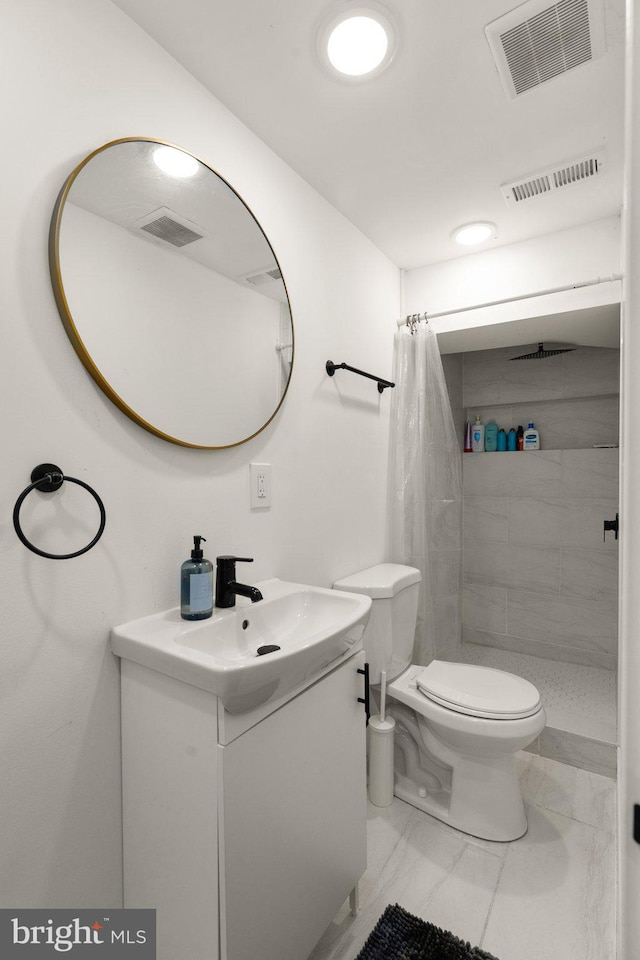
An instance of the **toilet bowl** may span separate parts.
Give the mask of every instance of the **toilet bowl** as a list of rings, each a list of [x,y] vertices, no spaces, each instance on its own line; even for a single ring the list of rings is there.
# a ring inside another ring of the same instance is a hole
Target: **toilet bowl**
[[[530,744],[544,728],[546,720],[539,694],[533,685],[517,676],[489,668],[435,660],[427,667],[412,665],[387,686],[388,712],[401,730],[411,724],[414,740],[417,732],[421,769],[408,772],[402,761],[402,744],[398,744],[394,791],[397,796],[459,829],[475,836],[496,841],[512,841],[526,833],[527,822],[515,764],[515,753]],[[460,681],[461,702],[447,704],[440,698],[442,678],[447,678],[447,692],[452,692],[454,681]],[[440,790],[429,790],[422,781],[425,772],[429,781],[440,773]],[[492,699],[486,694],[476,698],[472,694],[489,683],[492,689]],[[436,692],[426,689],[433,679]]]
[[[380,564],[336,582],[333,588],[372,596],[372,610],[363,640],[372,685],[379,684],[383,669],[387,677],[387,714],[396,720],[395,739],[394,783],[395,795],[456,828],[483,839],[508,842],[525,834],[527,822],[515,765],[515,752],[529,745],[545,727],[546,719],[540,696],[535,686],[522,678],[493,668],[435,660],[427,666],[410,664],[417,612],[420,571],[399,564]]]

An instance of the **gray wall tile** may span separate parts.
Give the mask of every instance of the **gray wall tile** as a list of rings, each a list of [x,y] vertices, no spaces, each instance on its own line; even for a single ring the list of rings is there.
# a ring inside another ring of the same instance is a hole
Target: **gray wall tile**
[[[533,420],[541,434],[541,450],[523,453],[469,454],[462,457],[464,501],[463,514],[463,638],[468,641],[567,662],[615,668],[617,641],[617,542],[611,537],[603,543],[603,521],[614,518],[618,509],[618,449],[593,449],[593,444],[618,442],[619,351],[587,347],[544,360],[513,362],[508,358],[537,349],[536,344],[467,353],[462,358],[463,402],[467,419],[479,414],[485,424],[492,420],[505,429]]]
[[[613,601],[584,600],[557,596],[537,596],[533,593],[521,591],[509,591],[507,599],[507,633],[513,636],[519,636],[549,643],[558,643],[611,654],[616,653],[617,619],[617,603]]]
[[[559,497],[561,493],[561,451],[539,451],[474,454],[467,454],[463,459],[463,490],[465,496],[539,497],[537,498]]]
[[[465,407],[492,404],[504,404],[546,399],[561,399],[563,395],[563,382],[562,359],[560,355],[544,361],[510,361],[506,359],[487,360],[486,362],[464,364],[464,375],[463,403]]]
[[[554,642],[547,642],[515,636],[509,634],[489,631],[463,625],[462,634],[462,643],[471,643],[562,662],[580,665],[598,667],[615,670],[617,665],[617,657],[613,654],[572,646],[565,645]]]
[[[617,396],[604,397],[563,400],[552,402],[534,402],[526,404],[513,404],[512,409],[512,419],[516,426],[520,423],[526,428],[529,421],[533,421],[540,434],[541,449],[560,449],[591,448],[593,444],[608,443],[618,443],[619,433],[618,415],[619,403]]]
[[[464,500],[463,511],[463,537],[464,541],[472,539],[491,540],[506,542],[508,538],[508,522],[509,502],[506,498],[466,496]]]
[[[560,586],[560,564],[561,556],[559,548],[533,545],[505,544],[486,541],[469,541],[465,546],[463,565],[463,583],[510,588],[516,590],[529,590],[539,594],[559,594]]]
[[[460,595],[452,597],[441,597],[433,600],[433,621],[436,640],[436,654],[451,653],[459,648],[461,635],[461,608]]]
[[[539,753],[544,756],[605,776],[616,778],[617,758],[616,746],[576,734],[547,727],[542,732],[539,739]]]
[[[585,450],[567,450],[562,452],[561,476],[562,484],[562,496],[572,498],[580,497],[618,499],[618,466],[619,450],[613,449]]]
[[[567,398],[619,393],[620,382],[620,351],[616,349],[582,347],[574,352],[564,355],[563,369],[564,381],[563,395]]]
[[[506,634],[506,625],[507,593],[506,588],[490,587],[478,584],[466,584],[463,589],[463,607],[462,618],[463,628],[470,628],[502,634]]]
[[[508,538],[511,542],[536,543],[560,546],[579,546],[617,550],[617,543],[613,538],[603,541],[603,521],[614,518],[618,508],[617,500],[584,498],[570,499],[557,499],[509,498],[508,503]]]
[[[571,597],[595,600],[616,600],[618,592],[618,557],[616,551],[605,549],[600,550],[576,548],[563,548],[561,564],[561,595]]]
[[[563,541],[561,523],[564,512],[564,502],[560,499],[510,498],[508,502],[508,538],[510,542],[526,544],[542,544],[560,546]]]

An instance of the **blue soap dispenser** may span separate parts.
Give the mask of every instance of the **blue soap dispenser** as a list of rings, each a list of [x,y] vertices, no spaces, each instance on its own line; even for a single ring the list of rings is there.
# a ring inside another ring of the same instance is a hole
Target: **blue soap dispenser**
[[[213,608],[213,566],[211,562],[203,557],[203,552],[200,546],[201,541],[207,541],[203,536],[194,536],[194,547],[191,552],[191,559],[185,561],[181,567],[180,583],[181,591],[181,617],[186,620],[202,620],[212,616]]]

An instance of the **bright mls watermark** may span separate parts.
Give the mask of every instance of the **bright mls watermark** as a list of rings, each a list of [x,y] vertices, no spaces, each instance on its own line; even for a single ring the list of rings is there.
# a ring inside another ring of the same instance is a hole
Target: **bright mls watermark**
[[[156,960],[156,917],[154,909],[99,909],[53,909],[0,909],[0,959],[7,960],[42,958],[70,954],[74,960],[120,958],[124,955],[132,960]]]

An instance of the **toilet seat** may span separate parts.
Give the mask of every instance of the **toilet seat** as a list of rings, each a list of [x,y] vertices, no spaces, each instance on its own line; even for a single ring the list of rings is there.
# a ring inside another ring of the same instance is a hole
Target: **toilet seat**
[[[463,663],[455,663],[435,660],[414,678],[421,694],[430,700],[452,711],[479,718],[508,720],[530,717],[541,709],[541,697],[535,686],[523,678],[497,669]]]

